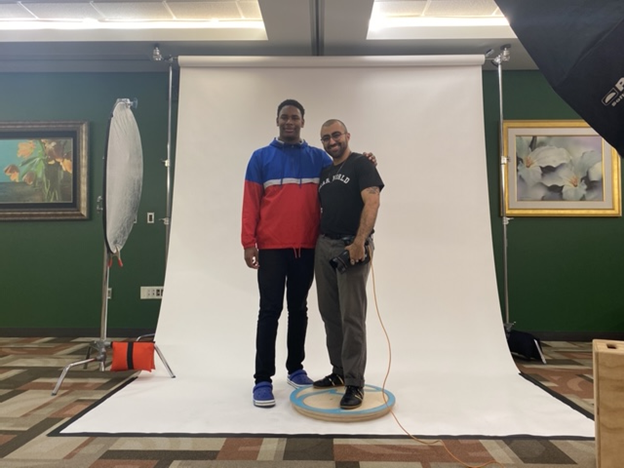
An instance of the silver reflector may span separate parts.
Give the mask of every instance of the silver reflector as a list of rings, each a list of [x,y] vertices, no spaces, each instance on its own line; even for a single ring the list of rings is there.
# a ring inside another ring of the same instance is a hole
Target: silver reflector
[[[111,255],[119,256],[137,218],[142,188],[143,166],[142,148],[139,130],[131,108],[133,104],[129,99],[119,99],[115,104],[109,124],[107,151],[105,156],[103,217],[105,241],[108,250]]]

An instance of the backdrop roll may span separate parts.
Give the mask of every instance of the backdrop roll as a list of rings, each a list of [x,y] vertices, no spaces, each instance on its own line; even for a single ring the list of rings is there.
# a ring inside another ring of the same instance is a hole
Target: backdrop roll
[[[488,201],[482,103],[481,56],[432,57],[180,58],[181,72],[173,212],[167,274],[156,338],[178,378],[170,380],[162,369],[142,377],[69,427],[65,432],[112,431],[123,425],[125,432],[225,434],[402,434],[390,416],[366,423],[342,424],[308,419],[291,408],[284,364],[286,317],[282,317],[277,345],[277,373],[274,379],[277,407],[263,410],[252,406],[255,329],[258,305],[256,271],[246,268],[239,236],[245,167],[253,150],[269,143],[276,134],[277,104],[288,97],[299,100],[306,109],[303,137],[318,147],[321,123],[330,118],[340,118],[349,127],[352,150],[375,152],[385,185],[376,229],[374,267],[379,310],[392,342],[392,368],[386,387],[397,397],[396,414],[410,433],[423,435],[466,434],[502,435],[519,434],[592,436],[594,424],[519,376],[506,344],[496,286]],[[371,280],[369,296],[367,383],[381,386],[388,364],[388,347],[377,319]],[[317,379],[330,371],[314,286],[310,293],[306,370]],[[124,425],[104,423],[113,412],[124,416]]]

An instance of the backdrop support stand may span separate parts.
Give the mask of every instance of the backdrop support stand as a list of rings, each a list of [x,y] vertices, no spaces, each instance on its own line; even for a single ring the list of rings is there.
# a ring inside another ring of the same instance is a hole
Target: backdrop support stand
[[[159,62],[165,60],[169,62],[168,87],[168,123],[167,132],[166,159],[162,161],[166,169],[166,212],[165,217],[160,219],[163,223],[165,227],[165,270],[166,270],[168,255],[172,205],[172,195],[171,191],[172,187],[171,174],[171,151],[172,127],[173,71],[173,63],[175,59],[173,56],[163,57],[160,51],[158,44],[155,44],[152,54],[152,60]]]
[[[509,223],[513,218],[507,218],[506,213],[505,196],[506,192],[505,175],[505,168],[508,162],[508,158],[504,153],[503,143],[504,139],[503,126],[503,103],[502,80],[502,63],[510,60],[509,45],[502,45],[501,52],[491,62],[497,67],[498,75],[499,111],[499,139],[500,175],[499,194],[502,216],[503,238],[503,294],[504,298],[505,330],[508,331],[513,328],[514,323],[510,323],[510,318],[508,294],[508,256],[507,258],[508,246],[507,227]]]
[[[163,220],[165,227],[165,271],[167,264],[170,234],[171,212],[172,203],[171,198],[171,146],[172,124],[172,98],[173,76],[173,57],[168,58],[169,64],[168,101],[168,123],[167,146],[167,158],[164,162],[166,169],[166,214]]]
[[[530,334],[513,330],[515,323],[510,321],[508,281],[508,225],[513,218],[507,217],[505,198],[507,191],[505,174],[509,159],[504,150],[504,134],[503,125],[504,119],[503,108],[502,63],[510,61],[509,44],[501,46],[501,52],[490,61],[497,67],[498,75],[499,109],[499,139],[500,173],[499,195],[502,217],[503,239],[503,296],[505,320],[504,328],[511,351],[525,356],[539,358],[545,365],[546,363],[539,341]],[[485,56],[491,55],[491,49]]]

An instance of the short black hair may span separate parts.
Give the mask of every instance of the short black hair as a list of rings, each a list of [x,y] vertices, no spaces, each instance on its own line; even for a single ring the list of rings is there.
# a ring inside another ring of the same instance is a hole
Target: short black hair
[[[283,107],[289,106],[293,106],[299,109],[301,113],[302,118],[303,118],[305,114],[305,110],[301,103],[300,104],[297,100],[291,99],[286,99],[278,105],[277,112],[277,114],[278,118]]]
[[[348,130],[344,122],[338,119],[329,119],[322,125],[321,129],[328,127],[336,123],[339,123],[343,128],[346,134],[347,132],[348,134]]]

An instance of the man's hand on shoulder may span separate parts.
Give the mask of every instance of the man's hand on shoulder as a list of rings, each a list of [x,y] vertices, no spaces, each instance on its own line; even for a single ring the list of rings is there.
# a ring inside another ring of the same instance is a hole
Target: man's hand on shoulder
[[[255,269],[259,269],[258,253],[258,249],[255,247],[244,248],[244,258],[246,263],[249,268]]]
[[[376,158],[374,154],[370,152],[363,152],[362,154],[376,167],[377,166],[377,162]]]

